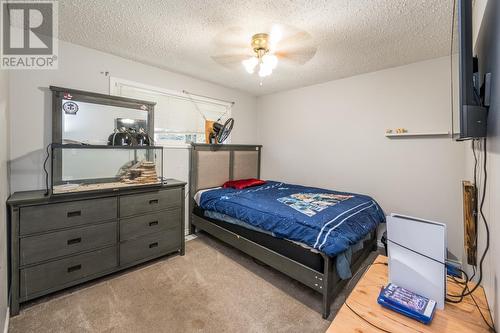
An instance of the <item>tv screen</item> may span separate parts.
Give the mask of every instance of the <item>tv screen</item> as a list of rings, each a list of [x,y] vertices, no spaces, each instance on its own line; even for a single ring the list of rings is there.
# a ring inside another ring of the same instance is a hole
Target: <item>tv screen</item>
[[[458,0],[458,16],[459,38],[459,52],[460,72],[459,76],[460,92],[459,98],[460,116],[459,114],[460,127],[459,140],[465,140],[485,137],[487,130],[487,110],[482,104],[479,89],[479,81],[477,75],[475,80],[475,74],[478,70],[478,67],[473,56],[473,39],[472,0]]]

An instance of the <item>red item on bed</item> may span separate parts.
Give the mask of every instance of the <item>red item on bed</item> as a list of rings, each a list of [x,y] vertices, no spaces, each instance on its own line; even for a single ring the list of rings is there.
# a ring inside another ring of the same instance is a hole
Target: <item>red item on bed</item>
[[[225,182],[222,187],[225,188],[232,188],[240,190],[250,187],[261,185],[265,184],[266,182],[262,180],[253,178],[249,179],[245,179],[229,181]]]

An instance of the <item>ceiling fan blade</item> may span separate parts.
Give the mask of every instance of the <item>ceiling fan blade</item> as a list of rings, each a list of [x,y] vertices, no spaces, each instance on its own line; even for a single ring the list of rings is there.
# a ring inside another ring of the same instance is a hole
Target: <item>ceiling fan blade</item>
[[[303,65],[313,58],[317,51],[317,48],[313,47],[303,47],[305,48],[289,49],[291,50],[276,52],[275,54],[279,59],[290,63],[296,65]]]
[[[216,62],[222,65],[230,68],[234,68],[236,66],[241,66],[241,62],[251,57],[251,55],[249,54],[227,54],[223,55],[215,55],[210,57]]]
[[[276,49],[279,42],[282,40],[283,36],[283,27],[280,25],[276,24],[274,25],[273,25],[269,34],[269,47],[271,51]]]
[[[290,35],[282,39],[278,44],[278,49],[280,50],[291,46],[304,44],[308,42],[312,42],[312,36],[308,33],[304,31],[300,31],[292,35]]]

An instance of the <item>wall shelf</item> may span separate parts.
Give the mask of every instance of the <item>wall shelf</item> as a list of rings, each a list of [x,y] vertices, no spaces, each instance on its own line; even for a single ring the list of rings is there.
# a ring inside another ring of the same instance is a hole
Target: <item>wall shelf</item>
[[[451,132],[448,131],[444,132],[429,132],[413,133],[409,132],[405,133],[385,133],[386,138],[398,138],[427,137],[450,137],[450,133]]]

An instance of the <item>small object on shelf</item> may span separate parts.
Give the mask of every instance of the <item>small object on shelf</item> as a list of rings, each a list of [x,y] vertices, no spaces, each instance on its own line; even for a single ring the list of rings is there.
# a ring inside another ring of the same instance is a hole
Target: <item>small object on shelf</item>
[[[388,134],[394,133],[393,132],[393,130],[391,129],[386,129],[385,133]]]
[[[435,301],[419,295],[408,290],[391,283],[389,283],[386,287],[382,289],[377,300],[379,304],[385,307],[421,322],[428,325],[431,321],[435,312],[436,307],[436,303]]]
[[[404,133],[385,133],[385,136],[389,138],[408,137],[448,137],[450,136],[450,132],[420,132],[422,133],[414,132],[406,132]]]
[[[406,130],[408,129],[402,128],[397,128],[396,131],[397,134],[401,134],[409,132]]]

